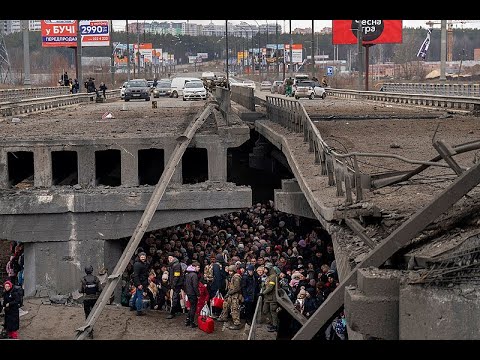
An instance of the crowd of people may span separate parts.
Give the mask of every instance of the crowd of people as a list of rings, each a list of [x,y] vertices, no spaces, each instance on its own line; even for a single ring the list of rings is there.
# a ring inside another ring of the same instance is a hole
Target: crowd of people
[[[23,302],[23,289],[24,257],[24,249],[23,244],[12,241],[9,247],[9,259],[6,266],[7,277],[0,288],[0,315],[3,311],[4,322],[3,320],[3,328],[0,334],[0,338],[19,339],[18,333],[20,322],[21,307]]]
[[[235,330],[242,329],[242,318],[248,325],[252,322],[256,303],[259,297],[263,297],[263,306],[259,322],[266,323],[267,331],[278,332],[278,306],[275,295],[275,287],[282,288],[300,313],[309,318],[338,285],[338,278],[333,248],[329,234],[315,221],[276,211],[271,200],[267,205],[259,203],[249,208],[237,212],[158,230],[146,234],[123,275],[122,302],[139,316],[145,315],[145,309],[168,312],[167,318],[171,319],[187,311],[185,326],[198,327],[197,319],[200,314],[206,313],[220,322],[232,322],[228,328]],[[343,315],[339,313],[324,336],[329,339],[346,339],[346,328]],[[296,332],[298,324],[293,322],[291,331]]]
[[[266,324],[267,331],[279,332],[279,308],[275,294],[275,288],[282,288],[299,312],[308,319],[339,284],[333,247],[330,236],[317,221],[279,212],[271,201],[265,204],[259,203],[241,211],[191,222],[146,233],[123,274],[121,302],[141,317],[148,311],[164,311],[168,320],[185,313],[185,326],[197,327],[200,315],[210,316],[220,322],[230,322],[229,329],[241,330],[243,322],[251,325],[259,296],[263,298],[263,307],[257,322]],[[4,311],[4,327],[8,338],[18,338],[19,314],[22,298],[18,290],[23,284],[23,245],[12,241],[10,259],[7,265],[7,278],[3,285],[3,294],[0,309]],[[85,318],[89,315],[101,290],[97,276],[92,276],[93,268],[87,265],[80,291],[88,301],[84,302]],[[345,318],[343,312],[338,312],[323,334],[327,340],[347,340]],[[300,323],[293,321],[289,324],[291,334],[299,330]]]

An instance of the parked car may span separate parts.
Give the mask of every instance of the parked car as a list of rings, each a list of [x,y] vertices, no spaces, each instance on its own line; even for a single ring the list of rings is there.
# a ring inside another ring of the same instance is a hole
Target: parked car
[[[143,79],[134,79],[128,81],[126,87],[124,99],[126,102],[132,99],[143,99],[149,102],[150,98],[150,88],[147,82],[147,80]]]
[[[264,81],[262,81],[260,85],[260,90],[263,91],[269,91],[271,89],[272,85],[272,83],[270,81],[266,80]]]
[[[273,94],[275,93],[279,93],[279,86],[283,84],[283,81],[279,80],[273,82],[270,88],[270,92]]]
[[[127,81],[123,83],[121,89],[120,88],[120,93],[121,99],[124,99],[125,95],[125,91],[127,86],[128,81]]]
[[[310,99],[314,99],[315,97],[319,97],[325,99],[326,95],[325,88],[321,87],[318,81],[308,80],[298,81],[293,94],[296,100],[297,99],[306,97]]]
[[[203,81],[187,81],[183,89],[183,101],[190,100],[196,100],[194,99],[202,100],[206,100],[207,98],[207,91],[205,87],[204,86]]]
[[[158,81],[157,85],[153,90],[153,96],[154,98],[158,98],[161,96],[170,96],[171,92],[171,81],[169,80],[162,80]]]

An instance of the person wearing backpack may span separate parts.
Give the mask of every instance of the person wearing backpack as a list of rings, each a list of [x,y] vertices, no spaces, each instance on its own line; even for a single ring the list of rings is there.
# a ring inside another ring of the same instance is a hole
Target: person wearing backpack
[[[100,282],[97,276],[93,274],[93,268],[91,265],[84,268],[86,275],[82,278],[81,283],[80,293],[84,294],[84,298],[83,302],[85,315],[85,319],[87,319],[90,313],[96,302],[101,291],[101,287]]]
[[[7,333],[7,337],[10,339],[18,339],[19,320],[20,316],[19,314],[20,302],[20,294],[16,291],[14,289],[13,283],[7,279],[4,284],[3,300],[0,304],[0,312],[4,309],[5,315],[4,324],[3,326]]]

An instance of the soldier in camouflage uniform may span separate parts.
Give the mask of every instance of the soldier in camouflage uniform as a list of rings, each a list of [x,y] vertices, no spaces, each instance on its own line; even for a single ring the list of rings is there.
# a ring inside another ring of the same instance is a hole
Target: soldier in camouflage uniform
[[[274,332],[278,330],[278,318],[277,311],[278,305],[276,299],[276,295],[275,291],[276,287],[276,282],[278,281],[278,277],[277,273],[274,268],[272,263],[266,263],[265,267],[268,271],[268,276],[265,282],[262,287],[260,294],[263,298],[263,303],[262,312],[264,316],[270,315],[271,324],[266,327],[269,332]]]
[[[241,328],[240,315],[240,303],[243,301],[241,285],[241,275],[238,273],[235,265],[229,265],[228,270],[229,275],[228,290],[223,305],[223,309],[218,321],[224,322],[228,321],[228,312],[231,308],[231,314],[233,321],[233,325],[229,326],[229,329],[235,330],[239,330]]]

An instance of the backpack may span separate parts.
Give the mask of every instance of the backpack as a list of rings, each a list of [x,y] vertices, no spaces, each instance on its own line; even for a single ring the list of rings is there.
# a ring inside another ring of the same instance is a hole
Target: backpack
[[[18,285],[14,285],[12,291],[17,294],[20,300],[19,305],[19,307],[22,307],[23,305],[24,291],[23,287]]]
[[[85,283],[85,293],[88,295],[94,295],[97,293],[98,289],[97,283],[95,281],[95,276],[91,274],[89,274],[84,277]]]
[[[205,267],[204,272],[204,277],[207,282],[210,283],[213,281],[213,264],[209,264]]]

